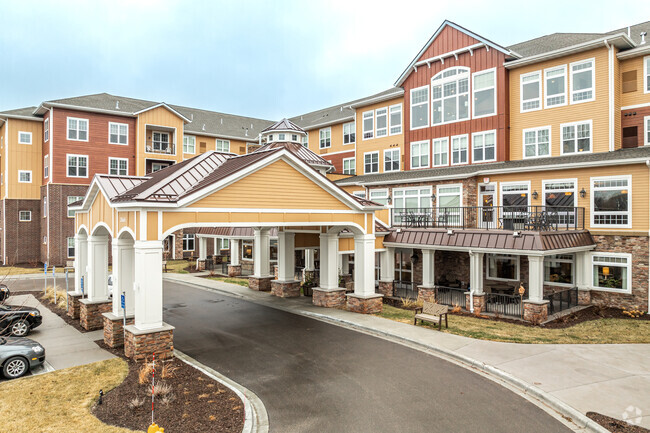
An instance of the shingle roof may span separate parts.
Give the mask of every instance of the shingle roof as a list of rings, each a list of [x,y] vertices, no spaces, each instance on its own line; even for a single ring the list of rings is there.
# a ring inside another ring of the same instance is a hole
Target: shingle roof
[[[32,117],[36,119],[40,119],[40,117],[33,115],[33,113],[36,108],[37,107],[26,107],[24,108],[23,108],[8,110],[0,112],[0,117],[9,116],[11,116]]]
[[[208,134],[227,137],[236,137],[246,141],[256,141],[259,133],[265,128],[274,123],[272,121],[250,117],[223,113],[186,107],[175,105],[169,105],[192,121],[185,125],[185,132],[199,135],[204,134]]]
[[[285,148],[296,156],[310,165],[327,166],[331,166],[333,165],[309,149],[297,143],[291,142],[272,142],[274,143],[265,144],[254,152],[261,152],[272,149]]]
[[[126,114],[131,114],[159,104],[159,102],[156,102],[113,95],[106,93],[93,94],[46,101],[46,103],[52,103],[70,105],[81,107],[122,112]]]

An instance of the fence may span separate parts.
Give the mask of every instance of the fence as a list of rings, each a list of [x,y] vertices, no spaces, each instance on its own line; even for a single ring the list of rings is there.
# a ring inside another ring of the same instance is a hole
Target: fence
[[[416,286],[413,282],[409,281],[394,281],[394,296],[400,298],[417,299],[418,292]]]
[[[514,295],[491,293],[485,294],[485,301],[486,311],[505,316],[521,317],[522,313],[522,302],[520,296]]]
[[[458,305],[464,308],[466,301],[465,289],[448,287],[444,286],[435,286],[435,297],[436,303],[445,305],[454,306]]]
[[[574,307],[578,305],[578,292],[577,287],[574,287],[545,295],[543,299],[549,301],[549,314],[554,314],[561,311]]]

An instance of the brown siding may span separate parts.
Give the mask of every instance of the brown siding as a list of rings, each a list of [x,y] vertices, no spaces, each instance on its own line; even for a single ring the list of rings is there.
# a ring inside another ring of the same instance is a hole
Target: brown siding
[[[11,265],[21,263],[31,263],[38,262],[40,258],[39,250],[40,238],[40,200],[5,199],[3,208],[5,212],[2,216],[6,222],[5,226],[6,232],[0,234],[2,236],[6,236],[6,251],[3,251],[3,259],[7,265]],[[32,213],[30,222],[19,222],[19,211],[30,211]],[[4,245],[2,237],[0,237],[0,245]]]
[[[355,157],[355,151],[353,150],[349,152],[335,154],[331,155],[321,155],[325,160],[329,161],[335,166],[334,173],[343,173],[343,159]]]
[[[650,107],[644,107],[640,108],[622,111],[620,115],[621,129],[621,137],[616,137],[616,141],[620,141],[624,147],[630,147],[623,144],[622,129],[637,126],[637,146],[643,146],[645,142],[644,140],[645,136],[644,119],[645,116],[650,116]]]

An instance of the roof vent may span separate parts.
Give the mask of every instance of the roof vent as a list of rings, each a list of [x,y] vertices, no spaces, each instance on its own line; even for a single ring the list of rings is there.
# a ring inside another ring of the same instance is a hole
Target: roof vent
[[[340,110],[341,113],[343,111],[343,107],[341,105]]]
[[[627,33],[628,37],[631,37],[631,28],[632,27],[628,26]]]
[[[120,109],[119,106],[119,101],[120,100],[116,101],[116,104],[115,109],[119,110]]]
[[[248,136],[248,129],[246,129],[245,132],[245,136]]]
[[[193,121],[193,113],[191,113],[191,119],[189,120]]]
[[[205,131],[205,124],[203,124],[202,127],[202,131]]]
[[[223,118],[221,118],[220,121],[221,125],[223,125]]]
[[[641,45],[646,43],[645,36],[646,38],[647,32],[646,33],[645,31],[640,33],[641,39],[640,45],[641,43]]]
[[[251,123],[250,129],[253,129],[253,124]]]

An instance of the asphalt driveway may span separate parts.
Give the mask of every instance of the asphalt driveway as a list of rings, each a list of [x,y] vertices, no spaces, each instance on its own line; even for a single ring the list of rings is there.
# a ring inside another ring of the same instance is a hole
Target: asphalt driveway
[[[174,338],[176,348],[245,386],[258,395],[264,403],[268,412],[271,431],[278,432],[525,432],[567,432],[571,430],[533,404],[491,381],[466,369],[425,353],[375,337],[250,302],[193,288],[183,284],[165,281],[164,320],[176,327]]]

